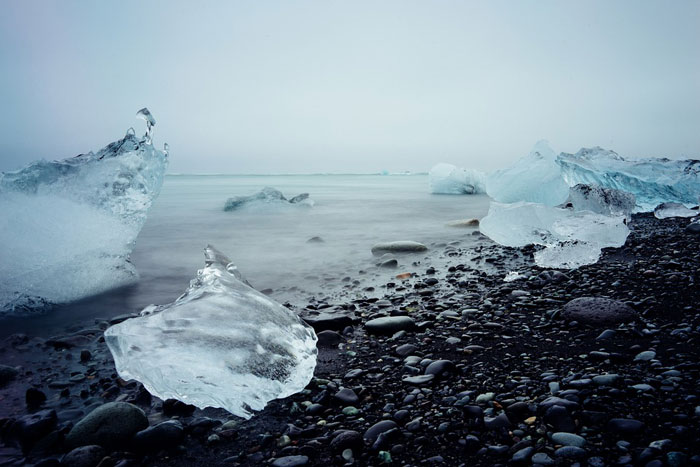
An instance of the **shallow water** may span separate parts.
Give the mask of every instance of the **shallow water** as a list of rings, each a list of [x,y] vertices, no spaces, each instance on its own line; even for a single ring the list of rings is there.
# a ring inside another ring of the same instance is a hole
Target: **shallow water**
[[[429,193],[427,175],[286,175],[264,176],[167,176],[161,194],[154,204],[147,221],[137,240],[131,258],[141,277],[138,283],[68,305],[61,306],[44,315],[27,318],[7,318],[0,320],[2,335],[19,332],[38,335],[50,335],[63,331],[66,326],[138,311],[147,305],[169,303],[182,293],[203,263],[203,247],[212,244],[237,264],[242,274],[259,290],[272,289],[271,295],[278,301],[302,305],[313,295],[331,295],[358,279],[357,292],[374,283],[385,282],[402,270],[417,270],[410,263],[436,257],[430,253],[399,257],[399,271],[376,269],[370,246],[379,241],[412,240],[431,246],[458,241],[463,248],[473,243],[472,229],[446,227],[446,221],[485,216],[489,198],[484,195],[433,195]],[[223,208],[226,199],[233,196],[253,194],[266,186],[277,188],[288,198],[307,191],[316,203],[314,207],[257,205],[241,211],[225,212]],[[313,236],[320,236],[324,243],[306,243]]]

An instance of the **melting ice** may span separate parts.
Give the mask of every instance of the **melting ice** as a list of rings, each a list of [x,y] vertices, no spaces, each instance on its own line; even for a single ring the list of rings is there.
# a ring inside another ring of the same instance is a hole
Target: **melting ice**
[[[270,400],[286,397],[304,389],[312,377],[316,362],[316,334],[295,313],[247,285],[235,265],[222,254],[210,246],[205,249],[205,268],[199,271],[185,293],[170,305],[146,307],[139,318],[133,318],[108,328],[105,334],[106,342],[112,352],[118,373],[123,379],[137,379],[153,394],[163,399],[174,398],[199,407],[219,407],[244,418],[250,418],[253,411],[263,409]]]
[[[485,174],[475,170],[468,170],[463,168],[459,168],[451,164],[443,163],[439,163],[432,168],[429,173],[429,181],[431,193],[438,194],[474,194],[485,193]]]
[[[239,196],[230,198],[225,202],[224,211],[230,211],[253,207],[268,206],[283,206],[292,204],[295,205],[311,207],[316,203],[310,198],[308,193],[302,193],[288,200],[278,189],[270,187],[265,187],[259,192],[255,194],[247,196]]]
[[[55,303],[68,302],[132,282],[137,278],[137,272],[128,260],[134,241],[145,221],[148,210],[160,190],[167,165],[167,155],[153,147],[150,141],[153,121],[151,115],[147,133],[143,138],[137,138],[132,129],[121,139],[98,151],[62,160],[36,162],[19,171],[0,174],[0,255],[0,313],[23,313]],[[145,109],[138,113],[151,114]]]

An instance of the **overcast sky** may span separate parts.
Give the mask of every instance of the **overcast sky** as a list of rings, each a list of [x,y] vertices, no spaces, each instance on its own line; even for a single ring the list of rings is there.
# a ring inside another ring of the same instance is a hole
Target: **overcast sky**
[[[700,2],[696,1],[480,1],[203,1],[3,1],[0,16],[0,170],[12,170],[38,158],[57,159],[97,149],[121,137],[130,125],[142,133],[145,124],[133,118],[137,110],[146,105],[157,119],[154,140],[158,146],[168,141],[171,151],[170,172],[230,173],[426,171],[439,161],[485,170],[499,168],[526,154],[538,139],[548,139],[556,151],[576,152],[580,147],[600,145],[626,156],[700,157]]]

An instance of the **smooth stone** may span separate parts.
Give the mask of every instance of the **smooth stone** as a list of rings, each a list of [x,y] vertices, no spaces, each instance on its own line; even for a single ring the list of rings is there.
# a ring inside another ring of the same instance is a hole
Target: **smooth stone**
[[[342,340],[342,336],[338,332],[330,330],[325,330],[317,333],[317,347],[333,348],[337,346]]]
[[[368,332],[373,334],[390,335],[402,330],[409,330],[415,327],[415,323],[412,318],[405,316],[394,316],[390,317],[382,317],[373,319],[365,323],[365,327]]]
[[[14,380],[15,380],[18,374],[18,370],[13,367],[5,365],[0,365],[0,388],[4,387]]]
[[[65,455],[61,460],[61,465],[68,467],[96,467],[107,454],[101,446],[95,445],[87,445],[89,446],[84,446],[74,449]]]
[[[87,445],[99,445],[107,449],[113,449],[123,447],[130,441],[135,434],[148,427],[148,420],[143,410],[131,404],[124,402],[111,402],[102,405],[91,412],[76,424],[66,436],[66,445],[70,447],[77,447]]]
[[[431,374],[429,375],[423,375],[404,377],[402,381],[409,384],[419,385],[426,384],[432,381],[436,376]]]
[[[575,321],[586,324],[595,325],[602,325],[622,323],[633,321],[637,317],[637,313],[625,303],[617,300],[597,297],[581,297],[570,301],[564,306],[561,313],[561,317],[565,320],[570,321]]]
[[[617,374],[608,374],[604,375],[598,375],[593,377],[592,380],[596,385],[603,386],[612,385],[620,379],[620,376]]]
[[[309,457],[302,455],[292,455],[278,458],[273,461],[271,465],[274,467],[298,467],[307,465],[309,461]]]
[[[343,430],[336,433],[330,444],[331,452],[341,452],[347,449],[351,449],[354,452],[359,452],[363,446],[363,437],[359,432],[352,430]]]
[[[545,453],[541,452],[539,452],[534,454],[531,458],[532,465],[533,464],[537,464],[547,466],[554,465],[554,460]]]
[[[554,443],[564,446],[568,446],[583,447],[586,443],[586,439],[578,435],[572,433],[564,432],[557,432],[552,434],[551,438]]]
[[[582,448],[574,446],[565,446],[556,450],[554,454],[557,457],[569,459],[582,459],[587,457],[587,451]]]
[[[634,361],[648,361],[654,359],[656,356],[656,352],[648,350],[649,351],[645,351],[641,352],[635,356]]]
[[[644,424],[640,421],[632,419],[614,418],[609,421],[607,425],[608,430],[622,434],[628,435],[632,435],[640,433],[644,429]]]
[[[363,438],[371,444],[375,442],[379,435],[392,429],[397,428],[397,424],[393,421],[389,420],[383,420],[373,425],[364,433]]]
[[[329,311],[325,311],[317,314],[302,314],[302,319],[313,328],[315,332],[319,333],[325,330],[330,330],[341,331],[347,327],[352,325],[355,317],[346,311],[341,311],[335,312]]]
[[[424,374],[429,375],[441,376],[445,373],[453,373],[456,368],[453,362],[449,360],[438,360],[429,364],[425,369]]]
[[[337,400],[344,404],[356,404],[359,400],[359,398],[354,391],[348,388],[341,388],[334,396]]]
[[[412,344],[405,344],[398,346],[395,351],[397,355],[401,357],[405,357],[411,354],[416,350],[417,350],[417,346],[416,346]]]
[[[386,242],[374,244],[370,251],[375,255],[380,255],[386,253],[408,253],[423,252],[429,250],[426,246],[420,243],[412,241],[396,241],[392,242]]]
[[[178,421],[170,420],[145,429],[136,433],[133,440],[133,444],[136,449],[142,451],[158,451],[164,449],[170,449],[174,448],[181,442],[184,437],[184,430],[182,424]]]

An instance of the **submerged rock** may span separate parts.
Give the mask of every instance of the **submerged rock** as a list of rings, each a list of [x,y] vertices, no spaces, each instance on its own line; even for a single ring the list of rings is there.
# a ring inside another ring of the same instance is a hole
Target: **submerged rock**
[[[386,253],[413,253],[427,251],[428,249],[426,245],[413,241],[396,241],[392,242],[378,243],[372,246],[371,252],[375,255],[382,255]]]
[[[173,398],[200,408],[221,407],[240,417],[251,418],[253,410],[262,410],[270,400],[285,397],[302,390],[311,379],[316,363],[316,334],[295,313],[247,285],[235,265],[212,246],[205,248],[206,267],[198,272],[187,291],[172,304],[146,307],[139,318],[129,319],[105,330],[105,340],[113,355],[118,373],[122,378],[139,380],[149,392],[163,399]]]

